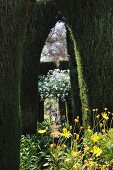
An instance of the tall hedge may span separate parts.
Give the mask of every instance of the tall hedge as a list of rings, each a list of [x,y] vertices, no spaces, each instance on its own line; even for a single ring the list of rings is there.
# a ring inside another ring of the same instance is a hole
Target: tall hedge
[[[23,133],[26,133],[31,134],[36,133],[36,129],[38,117],[38,99],[39,101],[38,94],[38,78],[40,63],[40,58],[42,50],[43,47],[50,31],[56,22],[57,12],[52,2],[50,1],[38,1],[36,5],[33,12],[28,25],[26,33],[25,38],[23,49],[23,63],[22,70],[21,89],[21,99],[22,119],[22,129]]]
[[[88,96],[88,92],[87,85],[85,81],[84,75],[83,74],[82,59],[78,48],[77,45],[75,38],[72,31],[68,26],[67,28],[67,33],[70,39],[70,44],[72,47],[70,48],[68,47],[70,54],[70,60],[71,68],[70,66],[71,84],[72,84],[71,87],[72,95],[73,109],[75,109],[79,111],[77,114],[79,115],[83,122],[84,127],[88,127],[89,125],[89,120],[90,122],[89,116],[90,108]],[[81,116],[81,111],[82,109],[83,114],[82,115],[82,119]],[[80,108],[81,106],[81,109]]]
[[[21,50],[23,39],[29,16],[32,10],[33,2],[26,1],[8,0],[3,1],[1,0],[0,3],[0,58],[0,84],[1,88],[0,103],[0,169],[3,170],[18,170],[19,168],[19,160],[20,138],[20,86],[20,82],[21,62],[22,58],[21,54]]]
[[[94,0],[96,1],[88,0],[69,0],[71,1],[65,0],[65,6],[63,6],[64,0],[57,0],[59,1],[55,1],[63,16],[64,15],[66,19],[66,21],[70,27],[76,40],[78,48],[80,53],[83,72],[83,76],[87,86],[88,91],[87,93],[89,101],[90,108],[99,108],[101,112],[106,106],[111,111],[113,111],[113,103],[112,105],[113,97],[113,77],[113,54],[112,50],[113,42],[113,1],[111,0]]]

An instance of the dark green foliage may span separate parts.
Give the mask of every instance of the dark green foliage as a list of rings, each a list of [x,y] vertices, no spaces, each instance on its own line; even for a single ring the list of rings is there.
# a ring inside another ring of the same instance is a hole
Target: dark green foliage
[[[69,61],[60,61],[59,65],[59,69],[64,70],[70,69],[69,68]]]
[[[67,50],[69,57],[69,62],[70,72],[71,88],[71,93],[72,99],[71,97],[72,107],[73,109],[71,111],[73,121],[76,116],[81,114],[81,108],[80,97],[80,93],[78,79],[77,66],[75,57],[74,46],[73,42],[71,38],[69,30],[67,28]]]
[[[112,112],[113,108],[112,102],[113,100],[113,85],[112,87],[113,81],[113,77],[112,79],[113,71],[113,54],[112,50],[113,42],[113,32],[112,34],[113,27],[113,1],[111,0],[96,0],[94,1],[90,0],[84,1],[86,0],[65,0],[65,8],[63,7],[64,0],[58,0],[56,1],[55,1],[58,7],[61,8],[62,13],[66,18],[68,23],[72,30],[75,37],[80,54],[83,72],[83,76],[85,80],[87,87],[88,91],[87,95],[89,100],[90,108],[98,107],[102,111],[103,107],[108,107]]]
[[[106,106],[107,107],[112,108],[112,99],[113,101],[112,86],[113,63],[112,48],[113,43],[112,36],[112,28],[113,24],[112,11],[112,3],[110,0],[108,1],[96,1],[92,2],[90,1],[86,3],[84,7],[81,5],[79,11],[85,11],[80,14],[85,16],[84,17],[80,16],[79,20],[77,19],[78,23],[76,23],[76,27],[74,23],[73,25],[73,29],[79,45],[80,52],[82,57],[83,69],[84,76],[86,80],[88,88],[89,94],[89,100],[91,107],[100,107],[101,109]],[[84,28],[80,29],[83,23],[84,24]]]
[[[59,107],[60,117],[61,125],[64,126],[66,122],[66,110],[65,101],[60,98],[59,99],[58,104],[59,102]]]
[[[70,55],[70,69],[71,85],[72,103],[73,107],[73,111],[76,116],[79,115],[80,115],[81,118],[81,106],[82,108],[82,115],[83,123],[85,127],[88,126],[89,122],[89,117],[87,113],[87,108],[89,111],[89,106],[87,93],[87,89],[85,81],[83,75],[83,71],[82,67],[81,58],[79,51],[78,51],[76,42],[73,34],[71,29],[68,26],[67,28],[67,40],[68,52]]]
[[[38,164],[39,158],[37,156],[37,137],[35,136],[30,137],[29,135],[25,136],[22,136],[21,138],[21,142],[20,157],[20,170],[31,170],[29,169],[39,170],[39,166]]]
[[[20,139],[20,85],[20,81],[21,63],[22,57],[20,52],[21,50],[22,42],[26,27],[29,17],[29,8],[32,12],[32,2],[30,5],[28,1],[25,1],[26,3],[23,2],[21,6],[19,2],[12,0],[7,0],[5,1],[1,1],[0,4],[0,20],[1,18],[0,25],[0,45],[1,49],[0,54],[0,69],[1,79],[0,77],[1,85],[0,106],[0,159],[0,169],[3,170],[14,170],[12,169],[18,170],[19,168],[19,159]]]
[[[42,75],[46,75],[49,70],[53,70],[58,68],[57,67],[55,63],[53,62],[41,62],[40,65],[40,69],[39,73]],[[60,61],[60,63],[58,67],[60,70],[65,70],[69,69],[69,61]]]
[[[75,115],[73,113],[72,98],[70,93],[67,97],[66,95],[66,101],[65,99],[66,105],[66,106],[68,117],[69,125],[72,125],[70,126],[74,125],[74,120],[75,116],[74,118]]]
[[[56,21],[56,17],[57,13],[51,1],[45,4],[43,0],[43,3],[37,2],[29,22],[26,32],[23,49],[23,63],[22,70],[21,89],[21,99],[22,119],[22,129],[23,133],[33,134],[36,133],[36,126],[38,117],[37,116],[38,112],[37,103],[39,99],[38,98],[38,90],[37,86],[39,70],[40,58],[41,52],[48,35],[51,29],[54,25]]]
[[[37,117],[38,117],[38,122],[40,122],[40,123],[44,121],[44,101],[43,100],[41,100],[41,97],[40,94],[38,94],[38,103],[37,104],[38,104],[38,114],[37,114]],[[39,92],[38,92],[39,93]]]
[[[30,169],[37,170],[41,170],[43,169],[43,165],[45,162],[44,158],[46,157],[49,151],[48,149],[51,142],[51,140],[50,136],[46,134],[47,135],[41,134],[41,135],[37,133],[37,135],[28,136],[30,135],[28,135],[24,136],[24,134],[21,138],[21,142],[20,159],[20,170],[32,170]],[[43,124],[39,123],[37,128],[40,129],[45,129],[47,126],[49,129],[49,125],[47,120],[46,120],[42,123]]]
[[[57,68],[55,63],[51,62],[41,62],[40,65],[40,73],[41,75],[45,75],[50,71],[48,70],[53,70]]]

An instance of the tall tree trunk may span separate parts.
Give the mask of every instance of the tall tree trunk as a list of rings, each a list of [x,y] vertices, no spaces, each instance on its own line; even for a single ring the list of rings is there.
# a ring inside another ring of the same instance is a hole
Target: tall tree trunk
[[[66,121],[66,111],[65,100],[63,101],[60,97],[58,100],[59,108],[60,116],[61,126],[63,127],[66,123],[67,119]]]
[[[21,90],[21,98],[22,118],[22,127],[23,133],[33,134],[36,133],[37,121],[38,119],[37,114],[39,109],[38,108],[38,79],[39,69],[40,59],[41,53],[48,35],[51,29],[54,25],[56,21],[56,15],[57,13],[51,1],[46,3],[44,2],[38,2],[36,6],[31,17],[30,22],[27,29],[23,50],[23,64],[22,71]]]
[[[66,95],[65,103],[66,102],[67,116],[68,116],[69,125],[72,126],[74,125],[74,116],[73,112],[72,99],[71,94],[70,93],[67,97]]]
[[[1,78],[0,80],[1,84],[1,89],[0,110],[0,169],[3,170],[18,170],[19,168],[19,159],[20,139],[20,104],[19,100],[20,92],[20,75],[21,55],[20,53],[21,49],[22,41],[29,16],[28,14],[29,10],[32,6],[32,5],[29,1],[21,2],[21,3],[15,0],[7,0],[3,1],[1,0],[0,3],[0,20],[1,18],[0,27],[0,45],[1,49],[0,54],[1,54],[0,59],[1,64],[0,62]]]

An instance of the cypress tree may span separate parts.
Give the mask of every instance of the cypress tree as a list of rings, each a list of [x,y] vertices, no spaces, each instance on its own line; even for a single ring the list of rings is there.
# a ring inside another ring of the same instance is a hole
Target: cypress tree
[[[71,29],[76,40],[77,46],[78,48],[80,53],[83,72],[83,76],[87,86],[87,94],[90,108],[99,108],[101,112],[105,108],[103,107],[107,107],[112,111],[113,111],[113,107],[112,103],[113,99],[113,92],[112,88],[113,80],[112,76],[113,74],[113,54],[112,50],[113,42],[113,36],[112,32],[113,24],[113,1],[111,0],[94,0],[96,1],[88,0],[69,0],[71,1],[65,0],[65,7],[63,6],[64,0],[57,0],[59,1],[55,1],[57,6],[65,17]]]
[[[0,169],[3,170],[18,170],[19,168],[19,159],[20,137],[20,99],[19,101],[20,95],[20,79],[21,63],[22,57],[20,52],[27,23],[30,14],[32,10],[33,4],[31,1],[25,0],[27,1],[7,0],[3,1],[1,0],[0,3],[0,20],[1,18],[0,25],[0,44],[1,50],[0,54],[1,54],[0,58],[1,62],[0,66],[1,74],[0,83],[1,81],[1,89],[0,110]]]
[[[57,18],[57,12],[52,2],[50,1],[41,1],[37,2],[29,22],[26,33],[23,48],[23,63],[22,70],[21,89],[21,99],[22,119],[22,130],[24,134],[35,134],[36,132],[37,126],[38,114],[41,114],[39,111],[40,109],[40,105],[38,109],[38,105],[40,102],[39,103],[38,92],[38,79],[40,63],[41,52],[50,31],[56,22]],[[39,120],[41,116],[39,115]]]

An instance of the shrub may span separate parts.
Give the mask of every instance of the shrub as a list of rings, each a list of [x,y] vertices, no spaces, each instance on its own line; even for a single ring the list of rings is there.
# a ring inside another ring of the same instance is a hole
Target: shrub
[[[44,75],[39,77],[38,89],[41,96],[42,100],[50,96],[59,97],[63,99],[64,100],[66,96],[68,96],[70,89],[70,81],[69,70],[64,70],[56,69],[54,70],[50,70],[47,74],[47,76]]]
[[[38,145],[37,140],[37,136],[33,136],[25,135],[27,136],[22,135],[21,139],[21,143],[20,156],[20,170],[39,170],[40,168],[38,164],[39,160],[37,153],[37,149]]]
[[[49,132],[49,128],[50,128],[47,120],[46,119],[43,123],[39,123],[37,124],[37,135],[31,135],[33,136],[28,135],[24,136],[23,134],[21,137],[21,141],[20,158],[20,170],[42,170],[43,165],[45,162],[45,158],[49,151],[48,149],[51,142],[51,139],[49,135],[42,133],[43,134],[38,133],[41,129],[44,131],[44,129],[48,129]]]

